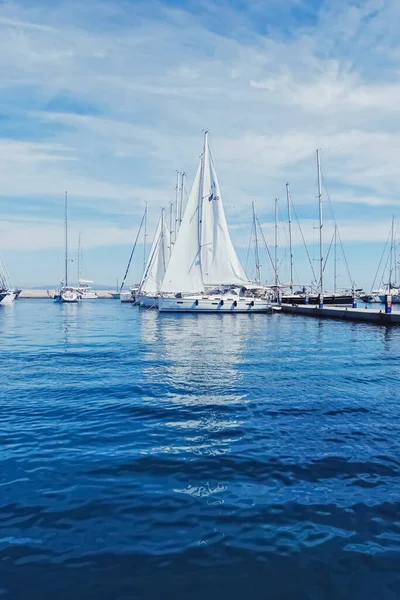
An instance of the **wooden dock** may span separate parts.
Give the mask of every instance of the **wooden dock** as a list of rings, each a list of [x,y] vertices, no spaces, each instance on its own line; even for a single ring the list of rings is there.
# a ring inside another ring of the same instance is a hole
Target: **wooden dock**
[[[316,306],[305,305],[301,306],[291,305],[283,305],[272,307],[275,311],[286,314],[290,314],[318,318],[331,319],[372,323],[380,325],[400,325],[400,312],[385,313],[384,309],[380,310],[372,309],[367,307],[363,308],[355,308],[340,306],[332,306],[320,308]]]

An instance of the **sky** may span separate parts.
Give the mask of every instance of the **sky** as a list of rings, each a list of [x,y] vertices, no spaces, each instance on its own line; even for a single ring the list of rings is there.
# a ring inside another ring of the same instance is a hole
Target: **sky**
[[[268,245],[274,246],[274,199],[279,198],[278,256],[281,281],[288,281],[286,182],[290,183],[291,196],[314,269],[318,269],[318,215],[316,149],[320,149],[324,185],[323,196],[325,256],[331,240],[335,216],[350,274],[339,244],[337,255],[338,286],[348,287],[352,282],[369,290],[389,231],[392,215],[398,214],[400,158],[400,39],[398,31],[400,4],[397,0],[116,0],[39,0],[0,3],[0,248],[16,285],[56,287],[62,277],[64,244],[63,231],[64,192],[68,189],[70,268],[74,277],[77,242],[81,232],[85,278],[110,286],[122,278],[145,206],[148,201],[148,245],[161,208],[174,200],[176,169],[187,173],[187,194],[201,153],[204,128],[210,130],[210,142],[232,238],[249,276],[254,276],[254,252],[249,250],[253,200]],[[313,276],[295,217],[293,224],[295,283],[309,283]],[[143,264],[143,242],[141,238],[127,283],[138,282]],[[273,269],[261,243],[262,279],[272,281]],[[326,266],[326,288],[333,286],[333,249]]]

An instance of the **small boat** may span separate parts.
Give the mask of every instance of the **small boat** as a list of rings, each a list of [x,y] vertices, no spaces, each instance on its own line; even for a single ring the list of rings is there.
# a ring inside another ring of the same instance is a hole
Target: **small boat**
[[[89,284],[93,283],[93,281],[80,279],[78,282],[78,286],[77,290],[80,295],[82,300],[86,299],[89,300],[94,299],[98,299],[97,293],[93,291]]]
[[[161,287],[158,308],[160,312],[207,313],[212,314],[231,313],[259,313],[272,312],[272,307],[268,299],[259,298],[251,293],[252,286],[243,269],[235,251],[230,237],[225,215],[219,186],[208,142],[208,132],[204,138],[204,148],[179,230]],[[215,295],[208,292],[216,287],[229,290],[226,294]],[[234,286],[240,290],[240,294],[234,294],[230,289]]]
[[[130,303],[135,304],[137,301],[137,293],[138,289],[139,288],[135,287],[126,291],[120,292],[120,299],[121,303]]]
[[[66,191],[65,194],[65,263],[65,267],[64,280],[61,284],[61,287],[55,292],[54,297],[55,302],[73,303],[78,303],[81,299],[81,295],[78,289],[74,287],[68,285],[68,196]]]

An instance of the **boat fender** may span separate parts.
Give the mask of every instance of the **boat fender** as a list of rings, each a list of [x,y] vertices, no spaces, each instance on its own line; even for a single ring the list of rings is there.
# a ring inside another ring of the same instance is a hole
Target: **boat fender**
[[[224,304],[224,300],[220,300],[220,305],[223,306]]]
[[[233,303],[233,306],[236,307],[237,306],[237,302],[236,299]]]
[[[199,302],[197,298],[195,301],[195,305],[198,306]]]

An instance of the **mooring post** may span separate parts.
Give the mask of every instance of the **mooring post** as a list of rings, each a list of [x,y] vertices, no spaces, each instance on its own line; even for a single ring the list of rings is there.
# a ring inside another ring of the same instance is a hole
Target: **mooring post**
[[[386,294],[385,297],[385,313],[387,314],[391,314],[392,310],[392,295],[390,294]]]

